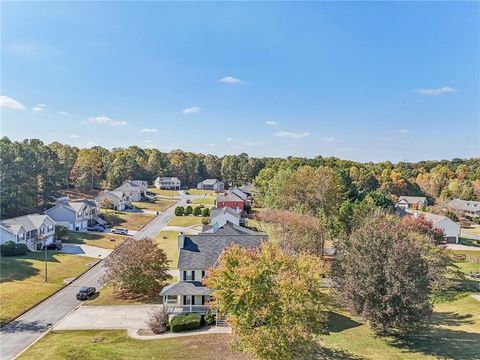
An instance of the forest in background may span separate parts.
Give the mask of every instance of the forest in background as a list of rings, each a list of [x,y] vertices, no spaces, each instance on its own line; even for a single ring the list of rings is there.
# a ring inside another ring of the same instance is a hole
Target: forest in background
[[[142,149],[136,146],[108,150],[99,146],[81,149],[57,142],[46,144],[37,139],[27,139],[23,141],[12,141],[5,137],[0,140],[0,217],[6,218],[45,210],[66,188],[74,188],[78,191],[85,192],[117,187],[130,178],[146,180],[151,184],[157,176],[177,176],[184,187],[196,187],[196,183],[206,178],[218,178],[233,186],[253,181],[260,192],[261,205],[276,208],[288,208],[288,191],[297,197],[299,189],[307,198],[309,193],[318,194],[320,190],[332,195],[324,197],[331,203],[328,207],[321,206],[322,211],[330,209],[337,214],[346,199],[352,204],[358,199],[363,199],[369,194],[379,202],[383,196],[416,195],[426,195],[432,204],[441,200],[452,198],[461,198],[467,200],[480,200],[480,158],[394,163],[388,161],[377,163],[362,163],[330,157],[318,156],[310,159],[297,157],[279,158],[265,157],[261,158],[251,157],[246,154],[218,156],[175,150],[167,153],[154,149]],[[300,206],[308,206],[308,199],[303,199]]]

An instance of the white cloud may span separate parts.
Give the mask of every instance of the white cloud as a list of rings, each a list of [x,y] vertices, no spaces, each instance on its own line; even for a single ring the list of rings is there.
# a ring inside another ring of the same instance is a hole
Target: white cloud
[[[40,112],[44,110],[45,106],[45,104],[39,104],[34,107],[32,109],[33,112]]]
[[[207,147],[211,148],[215,148],[216,146],[216,144],[212,143],[208,144],[207,143]]]
[[[73,139],[77,139],[81,137],[80,136],[75,134],[71,134],[73,135],[68,136]]]
[[[230,137],[229,136],[226,140],[229,142],[231,142],[233,139]]]
[[[23,104],[16,100],[7,96],[0,96],[0,108],[7,108],[20,110],[24,110],[25,108],[25,106]]]
[[[243,83],[243,81],[237,78],[231,76],[227,76],[219,80],[221,82],[231,84],[236,84]]]
[[[101,116],[93,117],[88,118],[89,122],[99,124],[103,124],[111,126],[123,126],[129,124],[125,121],[121,120],[115,120],[111,118],[104,115]]]
[[[322,137],[321,140],[325,142],[333,142],[337,141],[337,139],[333,137]]]
[[[410,133],[410,130],[406,129],[402,129],[397,132],[403,134]]]
[[[419,94],[421,95],[432,96],[442,95],[452,93],[458,92],[458,90],[454,88],[447,86],[439,88],[433,88],[415,89],[414,91]]]
[[[307,137],[311,135],[311,133],[307,132],[295,132],[283,131],[279,131],[275,133],[272,135],[279,137],[286,137],[294,139],[299,139]]]
[[[182,109],[182,113],[186,114],[190,114],[197,113],[199,112],[201,108],[196,106],[192,106],[192,107],[187,108],[183,110]]]
[[[267,125],[274,126],[281,124],[279,122],[271,120],[269,120],[265,121],[266,126]]]
[[[139,130],[142,132],[148,133],[152,133],[157,132],[157,129],[155,128],[146,128]]]
[[[63,116],[67,116],[70,115],[68,112],[64,111],[59,111],[56,113]]]

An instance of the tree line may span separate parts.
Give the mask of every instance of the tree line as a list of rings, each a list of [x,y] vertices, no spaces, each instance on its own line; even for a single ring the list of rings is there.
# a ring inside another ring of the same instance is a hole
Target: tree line
[[[385,194],[404,195],[427,195],[431,200],[456,197],[468,200],[480,199],[480,159],[459,159],[410,163],[403,162],[361,163],[330,157],[318,156],[312,159],[291,157],[285,159],[268,157],[258,158],[246,154],[219,156],[174,150],[168,153],[153,149],[143,149],[136,146],[108,149],[98,146],[82,149],[57,142],[46,144],[36,138],[15,142],[5,137],[0,140],[0,189],[1,201],[0,214],[2,218],[17,216],[44,210],[68,187],[84,192],[93,192],[102,189],[114,189],[129,179],[142,179],[152,183],[157,176],[176,176],[181,180],[183,186],[192,187],[205,178],[223,179],[230,187],[254,181],[266,203],[270,207],[294,206],[274,203],[289,201],[275,196],[282,189],[279,184],[288,182],[288,178],[305,165],[317,170],[315,174],[305,170],[300,171],[305,176],[329,177],[329,186],[321,190],[326,194],[334,190],[332,194],[322,200],[334,203],[347,199],[351,200],[364,199],[368,193],[379,191]],[[317,206],[308,201],[303,206]],[[330,211],[328,203],[322,211]],[[302,188],[300,175],[297,186]],[[313,189],[317,194],[321,189]]]

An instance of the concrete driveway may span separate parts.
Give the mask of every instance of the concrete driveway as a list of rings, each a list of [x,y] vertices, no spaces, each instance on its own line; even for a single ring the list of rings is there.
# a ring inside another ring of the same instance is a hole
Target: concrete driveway
[[[82,256],[94,258],[100,258],[102,259],[109,255],[112,251],[111,249],[105,249],[97,247],[81,244],[63,244],[61,252]]]
[[[54,330],[98,330],[121,329],[135,329],[146,328],[146,322],[149,318],[149,314],[155,310],[162,308],[162,304],[156,305],[123,305],[101,306],[81,306],[79,307],[54,326]]]

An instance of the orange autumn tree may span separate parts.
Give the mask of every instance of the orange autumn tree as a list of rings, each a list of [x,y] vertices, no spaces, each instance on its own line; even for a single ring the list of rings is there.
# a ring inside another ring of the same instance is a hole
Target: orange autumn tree
[[[307,254],[289,255],[276,244],[264,242],[259,249],[246,249],[239,246],[234,246],[226,250],[221,257],[217,267],[211,269],[205,283],[213,289],[214,306],[218,307],[219,311],[225,314],[235,333],[239,338],[239,344],[242,349],[261,359],[294,359],[318,350],[318,336],[326,327],[328,299],[322,287],[327,269],[326,265],[318,256]]]

